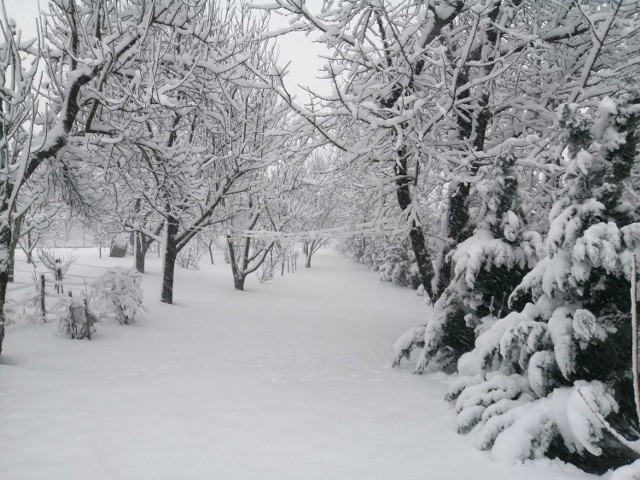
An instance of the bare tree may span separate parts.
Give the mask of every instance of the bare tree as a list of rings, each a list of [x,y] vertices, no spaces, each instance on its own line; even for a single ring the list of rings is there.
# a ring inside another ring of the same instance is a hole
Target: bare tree
[[[14,25],[9,24],[3,4],[1,9],[0,70],[2,84],[6,86],[0,99],[3,130],[0,139],[0,168],[6,172],[2,177],[0,188],[0,215],[6,219],[0,226],[0,251],[4,251],[0,265],[0,348],[4,337],[4,315],[1,311],[5,301],[8,276],[8,259],[16,200],[21,187],[29,180],[44,162],[58,158],[62,153],[69,154],[79,153],[86,140],[114,142],[114,131],[100,122],[101,112],[123,98],[107,99],[104,86],[115,73],[135,72],[135,66],[140,63],[141,45],[155,26],[180,29],[195,35],[189,28],[193,17],[201,14],[202,8],[190,7],[184,3],[166,0],[151,2],[126,2],[108,1],[83,4],[81,9],[75,0],[51,2],[51,11],[43,21],[43,40],[47,41],[46,49],[37,41],[23,42]],[[50,100],[43,113],[38,112],[37,91],[41,86]],[[36,85],[35,78],[40,59],[44,62],[49,80]],[[33,130],[36,123],[44,126],[38,131]],[[156,84],[158,91],[162,91],[163,85]],[[78,165],[70,164],[66,168],[71,169]],[[165,89],[171,88],[172,82]]]

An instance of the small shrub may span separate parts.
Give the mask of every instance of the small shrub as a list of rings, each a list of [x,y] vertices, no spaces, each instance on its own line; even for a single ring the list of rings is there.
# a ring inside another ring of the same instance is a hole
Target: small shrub
[[[141,286],[141,275],[134,268],[128,269],[120,267],[111,268],[93,284],[89,295],[92,305],[98,313],[99,317],[115,318],[122,325],[132,324],[138,311],[144,308],[142,304],[143,300],[143,292]]]
[[[72,339],[82,339],[86,338],[91,340],[91,336],[95,333],[97,320],[96,316],[90,312],[87,306],[86,300],[79,301],[71,298],[67,315],[61,319],[60,326],[61,330]]]
[[[21,299],[7,298],[4,308],[6,326],[17,324],[22,324],[42,320],[42,314],[40,309],[39,300],[40,297],[38,292],[29,291],[23,295]]]

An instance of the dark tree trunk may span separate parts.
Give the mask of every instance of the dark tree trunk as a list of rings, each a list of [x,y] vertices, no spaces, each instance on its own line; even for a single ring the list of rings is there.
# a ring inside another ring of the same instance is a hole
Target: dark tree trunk
[[[418,267],[420,281],[427,292],[431,292],[431,281],[433,277],[433,270],[426,247],[426,243],[423,231],[415,220],[411,222],[410,239]],[[411,204],[410,184],[412,180],[408,174],[408,153],[404,145],[397,153],[398,157],[394,166],[394,172],[396,176],[397,198],[398,203],[403,212],[409,208]],[[444,18],[437,17],[433,29],[428,36],[425,45],[440,35],[443,28],[454,20],[462,10],[465,2],[457,2],[456,7]],[[398,85],[379,103],[383,108],[391,109],[406,92],[405,88]],[[413,72],[416,76],[421,74],[426,64],[425,56],[413,63]],[[392,58],[387,57],[387,66],[392,67]],[[378,17],[379,25],[383,33],[380,17]]]
[[[9,249],[8,263],[7,267],[8,271],[8,282],[14,282],[15,270],[15,253],[20,235],[21,226],[22,222],[21,219],[14,222],[14,226],[11,238]]]
[[[415,220],[412,220],[409,236],[413,252],[417,263],[420,281],[426,292],[431,292],[431,283],[433,276],[433,271],[427,250],[425,237],[421,227],[417,224]],[[396,195],[398,203],[403,212],[411,207],[412,201],[410,187],[411,179],[408,175],[407,153],[404,147],[398,153],[399,158],[394,167],[396,178]]]
[[[468,203],[471,190],[470,182],[459,183],[457,189],[449,196],[448,233],[451,244],[445,248],[443,259],[454,248],[473,234],[473,227],[470,216]],[[473,145],[476,151],[483,151],[486,133],[491,115],[489,109],[483,109],[476,117],[475,131],[472,132],[471,124],[461,116],[459,120],[459,132],[467,138],[474,136]],[[442,262],[436,293],[436,298],[443,293],[451,281],[453,267],[451,259]],[[470,169],[472,176],[478,172],[478,164],[472,164]],[[488,102],[489,98],[485,96],[482,101]],[[473,115],[469,111],[467,115]]]
[[[129,234],[129,238],[127,244],[127,251],[133,251],[135,248],[136,231],[131,231]],[[131,248],[128,247],[131,246]]]
[[[154,238],[146,235],[139,231],[137,231],[134,237],[135,253],[135,265],[138,272],[143,273],[145,272],[145,257],[151,246],[155,242]],[[164,227],[164,222],[161,222],[155,229],[153,233],[157,237],[161,234]],[[160,250],[158,247],[158,256],[160,256]],[[176,236],[177,234],[177,228],[176,230]],[[176,250],[176,256],[177,254],[177,248]]]
[[[144,274],[145,272],[145,260],[146,254],[150,246],[154,240],[146,237],[140,232],[136,232],[135,241],[135,266],[137,271]]]
[[[231,237],[227,236],[227,243],[228,253],[234,281],[234,287],[238,290],[244,290],[244,278],[242,278],[239,272],[239,268],[237,262],[234,247],[235,249],[234,243]]]
[[[452,280],[452,264],[451,259],[444,260],[449,252],[456,246],[470,236],[472,232],[469,223],[470,217],[467,203],[470,192],[470,187],[469,183],[461,183],[453,193],[449,196],[449,205],[447,222],[449,234],[448,236],[452,243],[444,249],[443,259],[440,270],[434,298],[438,298],[444,291]]]
[[[237,259],[234,243],[231,237],[227,236],[227,244],[230,263],[234,280],[234,287],[238,290],[244,290],[244,285],[246,277],[250,274],[256,271],[263,262],[273,246],[273,243],[265,250],[261,258],[258,259],[253,266],[250,266],[251,261],[255,261],[257,256],[250,257],[251,238],[246,237],[244,240],[244,246],[241,259]]]
[[[145,274],[145,261],[146,249],[141,245],[139,240],[137,240],[135,255],[135,264],[136,270],[140,273]]]
[[[244,289],[245,277],[243,276],[234,276],[234,288],[238,290],[243,291]]]
[[[456,119],[457,127],[460,138],[469,141],[477,152],[483,151],[487,132],[492,113],[488,106],[490,99],[490,93],[484,92],[474,108],[464,107],[474,102],[469,102],[470,90],[460,88],[469,83],[470,66],[460,70],[456,84],[458,91],[457,99],[461,106]],[[437,296],[441,295],[452,279],[452,271],[453,267],[451,260],[445,261],[444,259],[450,251],[473,234],[473,228],[471,224],[468,203],[471,188],[469,182],[459,184],[456,190],[449,197],[449,209],[447,236],[452,242],[444,247],[436,289]],[[487,44],[493,47],[499,41],[497,28],[491,27],[485,31]],[[481,57],[482,47],[477,47],[469,59],[473,61],[479,61]],[[496,8],[489,14],[489,19],[495,22],[500,9]],[[469,174],[476,175],[479,167],[477,163],[471,163]],[[491,67],[486,67],[484,74],[489,75]]]
[[[248,236],[244,241],[244,248],[243,252],[242,263],[234,275],[234,287],[238,290],[244,291],[244,285],[245,279],[247,275],[247,269],[249,266],[250,243],[251,241]]]
[[[214,258],[213,253],[212,246],[213,245],[209,244],[207,246],[210,257],[211,265],[214,265]]]
[[[179,226],[176,218],[169,216],[166,221],[165,249],[163,263],[163,283],[162,288],[161,299],[162,303],[173,304],[173,288],[175,264],[178,252],[176,238]]]
[[[306,252],[305,264],[305,268],[311,268],[311,260],[313,255],[317,249],[318,244],[316,242],[318,241],[314,240],[306,244],[307,248],[305,254]]]
[[[4,311],[8,281],[8,265],[4,265],[4,269],[0,267],[0,353],[1,355],[5,331],[5,325],[6,319]],[[11,241],[11,233],[10,228],[6,227],[0,230],[0,251],[9,252]]]
[[[204,240],[203,241],[201,237],[198,237],[198,242],[203,244],[206,247],[209,254],[211,265],[214,265],[213,247],[214,241],[212,240],[208,241],[208,242]]]
[[[28,265],[33,263],[32,254],[34,247],[32,244],[31,230],[30,229],[27,233],[27,251],[25,252],[27,257],[27,261]]]

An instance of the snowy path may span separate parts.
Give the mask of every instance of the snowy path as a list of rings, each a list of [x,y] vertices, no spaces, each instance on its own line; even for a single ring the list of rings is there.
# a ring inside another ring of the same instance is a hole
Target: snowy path
[[[198,272],[179,270],[174,307],[152,301],[159,291],[159,264],[152,257],[145,283],[150,312],[134,327],[102,325],[99,337],[93,342],[70,341],[57,336],[54,325],[12,327],[7,335],[5,363],[0,365],[0,480],[81,480],[355,479],[550,479],[591,478],[570,468],[553,464],[507,466],[494,463],[488,454],[474,450],[471,438],[456,435],[453,414],[441,399],[446,386],[444,376],[418,376],[388,368],[392,343],[405,329],[420,322],[424,308],[419,297],[409,290],[378,283],[376,275],[331,253],[320,252],[313,267],[259,286],[250,282],[246,292],[234,292],[226,265],[221,262]],[[114,260],[84,259],[80,261],[103,265]]]

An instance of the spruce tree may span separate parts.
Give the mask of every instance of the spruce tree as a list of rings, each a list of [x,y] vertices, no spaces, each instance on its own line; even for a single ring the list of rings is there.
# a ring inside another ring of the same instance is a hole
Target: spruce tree
[[[542,245],[540,235],[535,232],[527,231],[521,206],[521,194],[515,165],[516,157],[512,152],[505,152],[494,164],[480,171],[481,179],[475,184],[472,194],[477,200],[478,207],[471,210],[477,220],[476,227],[472,236],[458,245],[450,255],[454,270],[451,282],[437,301],[426,325],[410,331],[396,343],[395,366],[416,347],[423,348],[415,372],[421,374],[431,362],[438,368],[445,369],[453,367],[460,356],[473,348],[476,332],[486,329],[488,325],[509,313],[511,307],[506,303],[509,295],[539,258]]]
[[[621,93],[614,98],[604,98],[595,112],[586,105],[567,104],[561,108],[559,122],[564,132],[561,139],[566,170],[563,187],[550,213],[550,229],[545,242],[546,255],[524,279],[511,296],[511,305],[528,298],[530,303],[494,323],[476,339],[474,350],[463,356],[458,363],[461,378],[452,385],[447,399],[456,402],[459,431],[466,432],[478,426],[477,446],[484,449],[493,448],[495,457],[525,459],[543,456],[558,456],[591,471],[603,471],[635,456],[620,434],[637,435],[631,376],[630,281],[632,254],[640,252],[640,225],[637,207],[623,200],[623,182],[628,179],[638,152],[638,132],[640,120],[640,94]]]

